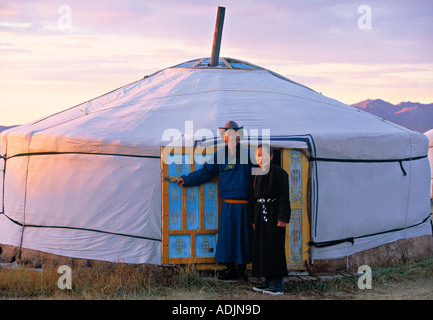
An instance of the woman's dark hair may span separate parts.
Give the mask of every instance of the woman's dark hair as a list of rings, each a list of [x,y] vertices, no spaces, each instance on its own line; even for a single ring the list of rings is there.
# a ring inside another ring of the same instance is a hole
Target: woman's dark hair
[[[272,154],[273,156],[273,151],[272,147],[268,144],[262,144],[262,143],[258,145],[257,149],[262,148],[264,148],[268,150],[269,152],[270,157]]]

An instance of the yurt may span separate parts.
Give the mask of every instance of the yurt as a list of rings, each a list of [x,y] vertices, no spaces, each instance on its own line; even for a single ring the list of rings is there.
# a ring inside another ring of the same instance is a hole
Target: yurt
[[[430,216],[430,167],[428,159],[429,141],[425,135],[410,130],[330,98],[266,69],[241,60],[220,57],[216,66],[209,66],[210,58],[196,59],[167,68],[79,105],[28,124],[13,128],[0,134],[0,248],[3,261],[23,260],[40,262],[58,257],[88,261],[95,260],[136,264],[158,264],[195,263],[199,265],[212,265],[215,244],[218,240],[218,210],[220,203],[217,178],[199,187],[179,189],[174,181],[176,177],[199,168],[201,153],[193,153],[204,144],[216,146],[220,140],[216,129],[231,119],[246,128],[242,143],[253,148],[256,141],[266,138],[278,153],[278,163],[289,173],[292,216],[286,232],[286,255],[289,269],[316,272],[356,268],[365,264],[387,263],[403,256],[414,257],[432,252],[432,230]],[[168,154],[172,161],[165,161],[163,155],[167,148],[175,145]]]
[[[430,195],[433,200],[433,129],[431,129],[424,133],[428,138],[429,140],[429,147],[428,156],[430,164],[431,174],[431,184]]]

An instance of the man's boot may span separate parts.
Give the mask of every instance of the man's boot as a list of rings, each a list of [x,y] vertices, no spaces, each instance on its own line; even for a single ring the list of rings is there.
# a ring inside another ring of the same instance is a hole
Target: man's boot
[[[248,281],[248,278],[246,269],[246,265],[244,264],[239,264],[238,263],[237,268],[238,279],[246,281]]]
[[[235,264],[233,263],[230,263],[226,264],[226,270],[219,272],[218,277],[219,280],[237,280],[238,276]]]

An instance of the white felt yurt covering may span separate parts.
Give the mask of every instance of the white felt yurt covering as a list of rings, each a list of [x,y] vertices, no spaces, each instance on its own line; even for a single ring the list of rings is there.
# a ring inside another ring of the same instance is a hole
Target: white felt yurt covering
[[[429,147],[428,156],[430,164],[431,174],[431,186],[430,193],[432,200],[433,198],[433,129],[431,129],[424,133],[428,138],[429,140]]]
[[[428,216],[430,212],[430,172],[427,137],[327,97],[265,69],[238,60],[221,58],[218,67],[208,68],[208,60],[199,59],[168,68],[79,105],[29,124],[16,127],[0,134],[0,197],[2,213],[0,217],[0,243],[70,257],[119,262],[161,264],[161,170],[160,147],[169,144],[161,138],[165,130],[172,128],[185,134],[185,121],[193,121],[194,131],[204,128],[217,133],[217,128],[232,120],[245,127],[246,131],[270,129],[272,146],[308,148],[311,155],[311,259],[332,259],[342,257],[400,239],[421,236],[432,232]]]

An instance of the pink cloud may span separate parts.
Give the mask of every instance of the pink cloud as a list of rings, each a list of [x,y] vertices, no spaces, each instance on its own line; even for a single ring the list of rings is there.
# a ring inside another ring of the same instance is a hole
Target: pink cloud
[[[217,5],[226,5],[226,21],[224,26],[222,54],[228,47],[232,51],[253,53],[250,55],[274,58],[284,57],[291,60],[325,62],[337,62],[341,61],[362,63],[379,62],[430,62],[433,55],[433,43],[430,36],[433,25],[433,7],[424,1],[402,1],[386,2],[375,0],[368,1],[372,11],[373,28],[369,30],[359,30],[357,22],[361,15],[357,11],[360,4],[356,1],[302,1],[274,0],[263,2],[246,0],[242,1],[201,1],[195,0],[169,1],[105,1],[101,0],[91,1],[70,0],[66,2],[72,11],[72,22],[78,32],[90,35],[101,34],[128,36],[140,36],[148,38],[182,39],[186,45],[204,46],[206,53],[212,41]],[[56,0],[46,0],[41,2],[27,1],[13,1],[2,4],[0,16],[1,21],[32,23],[32,28],[15,30],[16,32],[55,33],[55,31],[43,27],[47,25],[55,26],[59,17],[57,10],[64,2]]]

